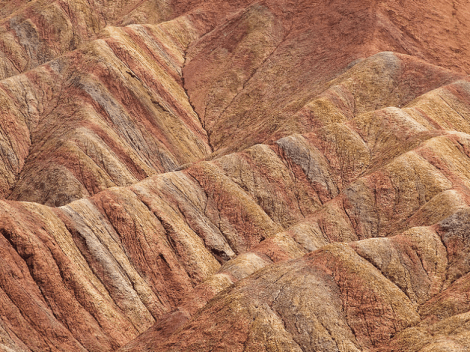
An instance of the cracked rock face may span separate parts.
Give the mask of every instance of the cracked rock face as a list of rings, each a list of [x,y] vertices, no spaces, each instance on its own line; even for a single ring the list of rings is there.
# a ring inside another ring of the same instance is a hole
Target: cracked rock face
[[[470,8],[465,1],[377,1],[188,0],[52,1],[0,0],[0,351],[271,351],[377,352],[394,351],[435,352],[470,350],[470,260],[470,45]]]

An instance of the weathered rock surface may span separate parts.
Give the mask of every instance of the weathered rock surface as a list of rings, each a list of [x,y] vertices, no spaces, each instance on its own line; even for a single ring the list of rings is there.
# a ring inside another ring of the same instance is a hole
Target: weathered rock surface
[[[470,265],[470,153],[469,4],[464,1],[416,1],[405,5],[398,1],[188,1],[0,0],[0,350],[7,351],[463,351],[470,349],[470,305],[468,300]]]

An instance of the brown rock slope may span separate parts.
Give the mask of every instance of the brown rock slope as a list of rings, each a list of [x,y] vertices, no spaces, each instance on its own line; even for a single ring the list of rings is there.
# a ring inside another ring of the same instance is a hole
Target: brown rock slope
[[[182,18],[171,23],[171,31],[167,30],[168,24],[157,26],[139,26],[122,28],[108,27],[103,39],[93,41],[82,48],[25,73],[4,80],[0,82],[3,106],[2,117],[6,123],[2,135],[2,158],[1,169],[3,177],[0,192],[12,199],[32,201],[58,206],[113,186],[129,185],[155,173],[170,171],[182,164],[197,160],[210,153],[206,135],[189,102],[182,83],[181,68],[184,62],[184,48],[198,33],[190,19]]]
[[[0,351],[464,351],[470,349],[468,301],[470,206],[470,87],[467,43],[470,7],[463,1],[416,1],[406,6],[396,1],[232,1],[0,1]]]

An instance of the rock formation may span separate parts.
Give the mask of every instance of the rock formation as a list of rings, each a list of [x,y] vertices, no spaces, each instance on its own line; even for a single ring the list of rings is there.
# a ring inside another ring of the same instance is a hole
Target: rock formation
[[[470,238],[470,31],[470,4],[466,1],[334,0],[330,1],[248,0],[121,0],[117,1],[77,0],[0,0],[0,351],[377,351],[445,352],[470,350]]]

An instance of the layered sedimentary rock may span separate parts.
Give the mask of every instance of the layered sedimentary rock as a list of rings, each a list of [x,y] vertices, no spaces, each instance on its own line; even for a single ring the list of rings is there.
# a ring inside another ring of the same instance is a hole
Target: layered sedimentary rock
[[[244,1],[5,1],[0,2],[0,350],[11,351],[419,351],[464,351],[470,348],[468,289],[470,209],[470,81],[468,77],[468,3],[419,1],[405,6],[397,1],[334,1],[330,2]]]
[[[191,106],[183,86],[181,68],[184,62],[183,52],[186,46],[198,33],[190,19],[182,18],[171,24],[171,33],[165,25],[155,27],[138,26],[123,28],[108,27],[104,38],[92,41],[84,47],[23,74],[2,80],[3,115],[5,127],[3,134],[2,192],[5,197],[58,206],[113,186],[129,185],[150,175],[172,170],[183,164],[200,159],[210,153],[206,134]]]

